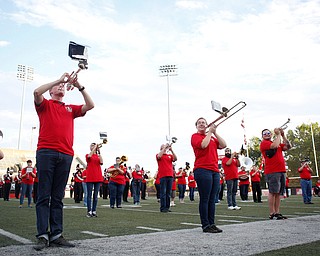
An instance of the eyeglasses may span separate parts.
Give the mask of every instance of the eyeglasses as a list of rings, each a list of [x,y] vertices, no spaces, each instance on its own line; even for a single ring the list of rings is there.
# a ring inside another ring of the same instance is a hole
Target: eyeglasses
[[[271,135],[271,132],[267,131],[266,131],[262,133],[263,136],[267,135]]]

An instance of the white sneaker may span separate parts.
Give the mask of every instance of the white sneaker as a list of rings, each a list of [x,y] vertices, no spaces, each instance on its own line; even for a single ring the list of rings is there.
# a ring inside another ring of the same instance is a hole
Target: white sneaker
[[[233,206],[229,206],[228,209],[230,210],[234,210],[234,207]]]
[[[235,209],[233,210],[240,210],[242,208],[237,206],[236,206],[232,207]]]

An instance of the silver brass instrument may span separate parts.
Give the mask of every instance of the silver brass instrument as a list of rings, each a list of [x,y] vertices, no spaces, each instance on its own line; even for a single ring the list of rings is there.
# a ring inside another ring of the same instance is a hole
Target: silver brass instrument
[[[78,73],[82,70],[84,69],[88,69],[88,61],[87,63],[88,56],[87,51],[87,47],[82,45],[77,44],[74,42],[70,41],[69,44],[69,50],[68,54],[71,59],[80,61],[79,62],[78,65],[78,70],[71,73],[70,76],[66,82],[67,84],[67,90],[72,90],[74,86],[72,85],[76,82]]]
[[[279,127],[280,129],[284,130],[288,128],[288,125],[286,125],[290,122],[290,118],[288,118],[288,119],[284,124]]]
[[[107,140],[107,132],[100,132],[99,135],[100,135],[100,139],[102,139],[102,143],[97,144],[97,148],[101,148],[104,143],[105,145],[108,141]]]
[[[247,157],[242,157],[244,158],[241,158],[240,162],[242,167],[243,166],[247,169],[245,170],[249,170],[253,165],[253,160],[251,158]]]
[[[116,168],[120,168],[120,167],[123,163],[128,161],[128,157],[124,155],[122,156],[121,156],[120,160],[121,158],[121,160],[119,164],[118,163],[114,164],[115,169]],[[121,173],[117,170],[116,170],[114,171],[110,174],[110,177],[114,178],[115,177]]]
[[[4,138],[3,137],[3,134],[1,130],[0,131],[0,139]]]
[[[171,139],[171,143],[170,141],[169,146],[172,146],[172,144],[176,143],[177,139],[176,137],[172,137]]]
[[[238,112],[246,106],[246,104],[244,101],[240,101],[229,109],[225,107],[221,108],[220,104],[214,101],[211,101],[212,107],[212,109],[219,113],[220,115],[217,119],[210,123],[207,127],[209,127],[213,124],[215,124],[217,126],[224,122],[225,121]],[[219,120],[220,120],[222,119],[223,120],[216,124]]]

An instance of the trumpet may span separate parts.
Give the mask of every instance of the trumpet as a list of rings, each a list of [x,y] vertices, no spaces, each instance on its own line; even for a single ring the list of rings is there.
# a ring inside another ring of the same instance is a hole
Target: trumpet
[[[284,124],[279,127],[280,129],[284,130],[288,128],[288,125],[286,125],[290,122],[290,118],[288,118],[288,119]]]
[[[238,112],[246,106],[246,104],[244,101],[240,101],[229,109],[225,107],[221,108],[220,104],[214,101],[211,101],[212,107],[216,112],[220,113],[220,116],[215,120],[206,126],[209,127],[213,124],[214,124],[217,126],[224,122],[225,121]],[[219,123],[215,124],[215,123],[219,121],[220,121]],[[231,114],[229,113],[232,111],[233,111]],[[223,119],[222,120],[222,121],[219,120]],[[237,108],[239,109],[236,109]]]
[[[102,142],[103,143],[98,143],[97,146],[97,148],[101,148],[103,145],[104,144],[108,143],[107,142],[107,140],[105,137]]]
[[[177,139],[176,137],[172,137],[171,140],[170,144],[169,142],[169,147],[173,146],[172,145],[172,144],[176,143]]]

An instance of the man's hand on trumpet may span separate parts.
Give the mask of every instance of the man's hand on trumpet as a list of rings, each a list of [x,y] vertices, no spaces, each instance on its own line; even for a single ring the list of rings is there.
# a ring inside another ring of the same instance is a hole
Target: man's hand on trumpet
[[[212,133],[210,134],[215,134],[216,132],[216,128],[218,127],[214,124],[212,124],[209,128],[208,132]]]

